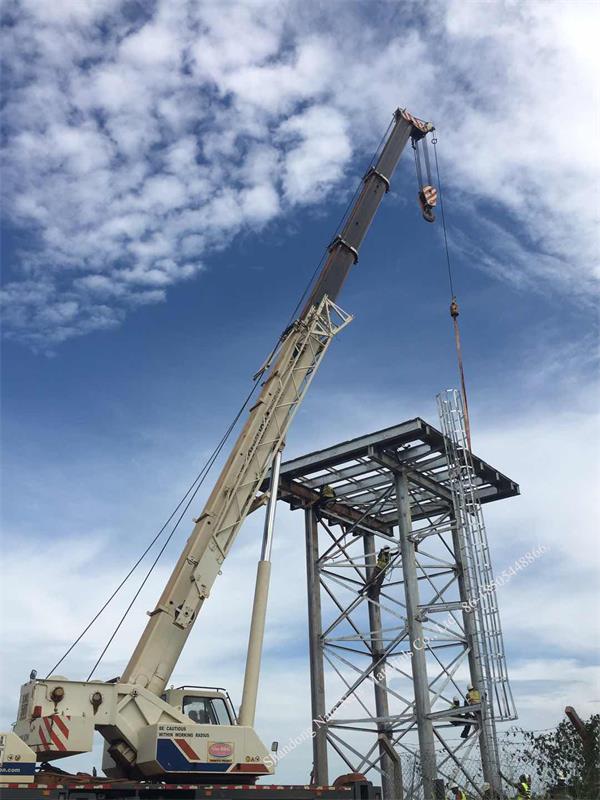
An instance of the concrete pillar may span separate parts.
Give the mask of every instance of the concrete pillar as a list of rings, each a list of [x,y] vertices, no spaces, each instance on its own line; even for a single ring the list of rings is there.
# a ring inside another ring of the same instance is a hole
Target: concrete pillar
[[[326,713],[325,700],[324,660],[323,656],[321,603],[318,560],[319,556],[318,537],[318,521],[313,508],[306,508],[305,513],[305,521],[307,580],[309,648],[311,697],[311,713],[313,733],[313,782],[317,785],[328,785],[328,765],[326,727],[324,719]]]
[[[387,681],[385,671],[385,661],[382,657],[386,648],[383,640],[380,602],[380,587],[374,583],[370,583],[367,591],[370,635],[370,645],[373,663],[377,665],[373,672],[376,715],[380,720],[377,724],[379,739],[380,764],[382,769],[382,800],[402,800],[403,796],[401,762],[397,756],[393,760],[392,730],[390,724],[382,720],[389,717],[389,707],[387,691]],[[377,556],[373,533],[364,532],[363,536],[367,581],[371,581],[374,574]]]
[[[477,610],[469,611],[463,610],[462,614],[467,643],[469,649],[468,658],[471,683],[480,693],[482,700],[481,725],[479,737],[480,750],[484,780],[488,782],[495,796],[502,797],[502,780],[499,773],[500,768],[497,755],[494,722],[490,715],[491,708],[486,700],[488,687],[486,685],[482,665],[482,656],[477,629],[476,616]],[[463,604],[478,600],[470,584],[464,531],[456,523],[456,518],[452,515],[453,527],[452,534],[453,548],[458,570],[457,576],[460,600]]]
[[[412,528],[408,482],[406,471],[399,471],[395,476],[401,554],[407,614],[407,623],[410,640],[411,658],[415,700],[415,711],[417,722],[424,800],[434,800],[436,796],[436,788],[437,772],[432,721],[429,717],[431,710],[426,658],[425,654],[422,623],[419,616],[419,593],[416,560],[414,543],[410,539]]]

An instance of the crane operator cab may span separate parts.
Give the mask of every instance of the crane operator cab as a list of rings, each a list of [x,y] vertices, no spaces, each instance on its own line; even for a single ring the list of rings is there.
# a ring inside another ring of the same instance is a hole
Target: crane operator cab
[[[183,780],[188,783],[221,783],[252,784],[259,778],[274,773],[275,760],[263,744],[252,727],[239,724],[228,691],[215,687],[182,686],[166,689],[158,701],[162,706],[172,708],[172,714],[164,712],[141,730],[134,744],[136,752],[135,767],[128,769],[114,746],[105,748],[103,770],[110,777],[126,777],[136,773],[138,777]],[[151,713],[145,706],[147,716]]]
[[[163,696],[164,700],[188,716],[192,722],[205,725],[235,725],[237,721],[231,700],[228,693],[225,689],[213,687],[201,687],[184,686],[168,689]]]

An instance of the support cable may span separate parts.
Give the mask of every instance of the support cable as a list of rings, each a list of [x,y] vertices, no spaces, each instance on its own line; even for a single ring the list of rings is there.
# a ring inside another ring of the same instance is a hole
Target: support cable
[[[160,529],[149,543],[146,548],[119,584],[94,616],[54,666],[48,673],[47,678],[54,672],[86,634],[119,592],[164,532],[179,510],[186,503],[182,512],[137,591],[127,610],[119,622],[87,680],[89,680],[128,613],[163,552],[197,493],[204,482],[212,466],[218,457],[237,422],[253,396],[259,383],[262,371],[255,379],[252,387],[242,405],[219,442],[192,483]]]
[[[437,138],[433,136],[432,141],[434,151],[438,190],[439,195],[448,278],[451,298],[450,313],[453,322],[453,326],[458,367],[461,385],[461,392],[463,401],[465,420],[465,430],[468,448],[472,452],[470,419],[462,353],[460,333],[458,320],[459,308],[455,293],[449,248],[444,208],[443,195],[437,151]]]
[[[86,680],[89,681],[97,668],[144,586],[152,573],[191,504],[209,473],[211,468],[218,457],[240,417],[250,401],[259,383],[260,377],[256,377],[253,386],[244,401],[219,443],[207,461],[199,474],[201,476],[171,531],[143,579],[128,606],[107,642]]]

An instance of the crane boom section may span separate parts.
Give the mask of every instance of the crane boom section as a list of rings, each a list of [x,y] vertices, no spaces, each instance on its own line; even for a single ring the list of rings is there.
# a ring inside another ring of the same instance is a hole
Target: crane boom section
[[[405,111],[398,109],[388,138],[374,167],[367,172],[358,198],[349,214],[340,234],[331,245],[329,256],[302,312],[283,340],[278,357],[246,422],[160,598],[121,679],[124,683],[141,685],[159,696],[164,690],[199,611],[213,584],[278,450],[282,445],[290,423],[334,335],[349,322],[350,317],[334,304],[351,265],[356,262],[359,248],[382,198],[389,187],[390,179],[409,136],[422,136],[433,127],[417,120]]]
[[[359,249],[384,195],[388,191],[393,173],[410,136],[421,137],[434,128],[428,123],[423,123],[404,110],[398,109],[395,113],[392,129],[373,167],[369,169],[364,177],[360,193],[345,221],[339,234],[334,239],[329,248],[329,254],[318,279],[302,311],[301,317],[325,295],[336,300],[352,265],[357,262]]]

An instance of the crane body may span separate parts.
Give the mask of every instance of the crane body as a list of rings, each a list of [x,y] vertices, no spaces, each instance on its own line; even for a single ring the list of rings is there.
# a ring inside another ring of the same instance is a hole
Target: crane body
[[[361,190],[339,234],[332,241],[325,264],[296,321],[284,333],[269,363],[263,369],[266,376],[259,394],[183,550],[121,677],[112,682],[71,680],[53,675],[44,680],[34,677],[23,685],[14,734],[7,734],[14,746],[29,748],[36,761],[45,762],[92,750],[93,731],[98,730],[105,739],[104,771],[111,777],[144,780],[152,777],[163,780],[173,775],[191,782],[250,782],[273,772],[274,761],[250,724],[239,724],[226,690],[191,687],[167,688],[184,645],[246,517],[256,506],[259,489],[284,443],[287,431],[332,340],[352,319],[335,302],[350,269],[358,261],[358,251],[390,181],[408,138],[421,139],[434,128],[400,109],[395,112],[392,128],[374,166],[365,175]],[[242,716],[253,720],[254,697],[245,698],[243,706],[253,709]],[[32,758],[19,757],[23,765]]]

